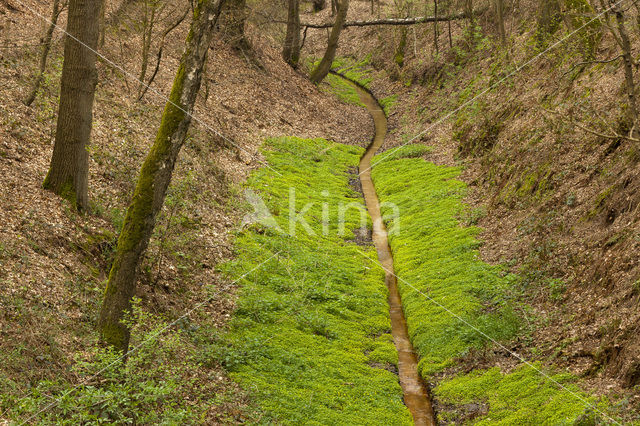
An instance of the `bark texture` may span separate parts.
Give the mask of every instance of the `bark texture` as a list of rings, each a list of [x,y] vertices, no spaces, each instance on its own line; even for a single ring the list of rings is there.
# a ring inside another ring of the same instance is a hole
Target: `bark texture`
[[[92,125],[92,113],[97,76],[95,61],[99,32],[99,23],[102,0],[70,0],[67,30],[68,34],[65,38],[64,61],[62,73],[60,98],[54,147],[50,169],[42,186],[67,199],[79,209],[84,211],[88,206],[88,156],[87,147],[89,143]]]
[[[288,0],[288,15],[286,35],[282,55],[284,60],[290,65],[295,68],[297,67],[300,57],[300,27],[299,4],[299,0]]]
[[[194,17],[187,40],[187,45],[175,77],[169,101],[166,105],[155,141],[141,168],[133,199],[127,211],[122,231],[119,237],[116,253],[109,277],[99,318],[99,330],[102,341],[125,354],[129,346],[130,332],[122,320],[131,308],[131,299],[135,294],[138,268],[146,250],[154,228],[157,214],[162,207],[178,155],[184,143],[191,120],[191,115],[201,83],[204,65],[219,11],[220,1],[205,0],[198,3],[194,11]]]
[[[223,36],[226,42],[236,49],[244,51],[249,51],[251,48],[245,34],[245,28],[247,13],[246,0],[225,0],[222,11],[221,25],[223,32]]]
[[[327,48],[321,61],[317,67],[311,73],[310,78],[313,83],[318,84],[326,77],[330,70],[335,56],[338,45],[340,34],[345,23],[349,5],[349,0],[340,0],[335,22],[333,26],[330,34]]]

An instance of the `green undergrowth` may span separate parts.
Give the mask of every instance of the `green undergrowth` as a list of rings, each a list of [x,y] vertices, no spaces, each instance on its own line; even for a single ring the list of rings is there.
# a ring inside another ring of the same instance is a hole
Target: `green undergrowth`
[[[324,80],[328,86],[323,86],[323,89],[337,97],[341,101],[348,104],[366,107],[362,102],[355,86],[343,78],[337,75],[329,73]]]
[[[364,211],[363,198],[349,186],[350,171],[356,166],[363,151],[358,147],[340,145],[322,140],[306,140],[295,138],[281,138],[267,141],[264,153],[271,167],[255,171],[246,185],[258,195],[271,215],[245,228],[235,239],[236,259],[223,269],[241,285],[237,309],[228,332],[219,338],[216,358],[222,361],[234,379],[250,392],[265,413],[265,421],[289,424],[411,424],[411,417],[402,401],[402,393],[395,373],[397,354],[392,342],[383,272],[370,263],[377,256],[372,246],[357,246],[354,242],[354,229],[370,225]],[[339,206],[353,205],[345,214],[345,235],[340,235]],[[290,214],[299,214],[308,224],[307,231],[299,222],[290,233]],[[293,189],[295,193],[294,212],[289,210]]]
[[[484,406],[484,415],[476,419],[475,423],[483,425],[540,425],[544,424],[555,425],[590,425],[599,423],[603,420],[596,402],[595,398],[585,396],[575,385],[575,377],[569,374],[561,373],[550,375],[554,382],[540,374],[541,364],[530,366],[523,364],[508,374],[504,374],[496,367],[486,370],[478,370],[466,375],[462,375],[440,384],[434,391],[434,395],[440,403],[464,406],[468,404],[479,403]],[[441,417],[441,421],[455,421],[457,416],[445,412]],[[595,410],[585,409],[586,403],[594,405]],[[559,390],[560,384],[567,390]]]
[[[462,227],[458,219],[464,211],[463,199],[466,189],[465,183],[455,179],[460,173],[460,168],[437,166],[415,156],[428,149],[410,145],[375,156],[372,176],[381,201],[383,217],[393,217],[394,205],[398,207],[399,217],[386,220],[389,232],[389,239],[411,340],[420,357],[419,371],[428,381],[435,374],[455,365],[457,359],[468,355],[475,349],[491,346],[496,342],[508,342],[525,331],[515,310],[515,287],[518,277],[505,271],[502,267],[489,265],[479,259],[478,227]],[[478,371],[442,382],[433,390],[439,402],[457,407],[472,403],[489,406],[489,411],[474,420],[485,424],[497,422],[504,424],[567,424],[568,419],[574,420],[585,414],[585,404],[549,382],[534,369],[520,367],[505,375],[498,369]],[[457,411],[453,409],[440,412],[443,421],[449,415],[454,416]],[[576,379],[565,375],[553,377],[563,383]],[[529,414],[535,409],[535,417]]]
[[[67,372],[54,379],[41,380],[20,391],[20,385],[0,374],[0,417],[11,420],[13,424],[64,425],[93,424],[161,424],[168,425],[208,423],[207,414],[212,406],[223,405],[232,397],[219,391],[216,381],[216,372],[202,365],[203,348],[194,344],[198,339],[198,328],[185,318],[171,326],[167,319],[144,311],[140,306],[140,300],[135,300],[134,313],[126,320],[132,331],[131,351],[124,363],[120,353],[100,347],[96,344],[77,354],[74,364]],[[255,421],[254,413],[242,412],[245,419]]]
[[[373,79],[373,71],[370,65],[370,56],[368,56],[359,61],[348,57],[340,57],[335,59],[332,65],[332,70],[343,76],[347,79],[355,82],[369,90]],[[354,86],[343,78],[337,75],[329,73],[323,82],[327,85],[320,86],[326,91],[333,94],[342,102],[349,104],[365,107],[360,98]],[[379,99],[379,102],[384,112],[388,116],[397,101],[397,94]],[[308,62],[310,70],[318,63],[311,60]]]

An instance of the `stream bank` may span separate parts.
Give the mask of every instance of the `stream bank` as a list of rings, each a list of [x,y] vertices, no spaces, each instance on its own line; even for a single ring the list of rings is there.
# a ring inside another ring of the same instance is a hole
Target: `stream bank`
[[[404,401],[412,414],[415,425],[420,426],[424,425],[431,426],[436,424],[433,411],[429,397],[427,386],[418,373],[418,360],[408,335],[407,325],[404,315],[396,277],[394,273],[394,263],[388,240],[387,231],[381,215],[380,204],[371,176],[371,160],[384,143],[387,132],[387,118],[379,102],[366,90],[353,83],[360,99],[372,116],[375,126],[375,137],[360,160],[359,173],[366,205],[373,224],[373,241],[377,251],[378,259],[385,273],[385,282],[389,292],[388,299],[393,338],[398,354],[399,379],[404,393]]]

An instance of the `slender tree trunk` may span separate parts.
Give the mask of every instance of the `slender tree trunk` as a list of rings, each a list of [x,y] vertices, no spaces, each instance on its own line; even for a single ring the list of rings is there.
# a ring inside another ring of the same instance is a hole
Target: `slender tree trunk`
[[[395,52],[394,57],[394,61],[399,68],[402,68],[404,64],[406,48],[407,40],[407,28],[403,26],[399,29],[400,35],[400,39]]]
[[[438,20],[438,0],[434,0],[434,19],[435,17],[433,30],[434,32],[434,44],[435,54],[438,55],[439,51],[439,41]]]
[[[224,40],[237,50],[246,51],[252,50],[246,37],[245,32],[245,26],[247,14],[246,0],[225,0],[223,7],[223,12],[222,25],[224,32]]]
[[[24,102],[26,106],[30,106],[34,102],[43,80],[45,70],[51,46],[53,34],[56,27],[58,19],[64,7],[62,4],[61,0],[54,0],[53,9],[51,17],[51,21],[43,38],[42,47],[39,64],[39,69],[35,79],[30,93]]]
[[[298,64],[300,56],[300,27],[299,4],[299,0],[288,0],[288,15],[286,35],[282,55],[284,60],[293,67],[296,68]]]
[[[105,26],[113,26],[118,24],[125,14],[128,8],[138,0],[122,0],[122,1],[116,10],[107,18],[105,18]]]
[[[129,344],[130,330],[121,322],[131,307],[131,300],[135,293],[138,269],[154,229],[156,217],[162,207],[178,155],[185,141],[191,120],[191,115],[201,83],[204,65],[220,9],[220,0],[214,4],[214,0],[204,0],[197,3],[186,47],[175,77],[169,101],[166,105],[154,144],[142,165],[132,202],[128,209],[110,273],[99,319],[99,331],[102,340],[119,351],[126,353]]]
[[[473,0],[464,0],[464,4],[465,14],[468,20],[469,25],[468,26],[468,31],[469,47],[472,47],[475,43],[475,28],[476,24],[473,12]]]
[[[335,56],[341,31],[346,20],[349,4],[349,0],[339,0],[337,16],[329,37],[328,45],[324,55],[320,63],[315,70],[312,71],[310,78],[313,83],[318,84],[326,77],[330,70]]]
[[[496,16],[497,20],[497,24],[500,41],[502,44],[506,44],[506,34],[504,18],[504,0],[495,0]]]
[[[145,88],[145,82],[148,66],[149,52],[150,52],[156,17],[156,5],[152,2],[145,1],[143,23],[142,45],[141,68],[138,80],[139,82],[138,93],[138,97],[141,98]]]
[[[67,199],[79,209],[84,211],[88,206],[88,148],[92,125],[92,113],[97,76],[95,61],[99,32],[99,19],[102,0],[70,0],[67,29],[68,34],[65,38],[64,61],[61,82],[61,88],[55,142],[50,168],[42,186]]]
[[[622,10],[619,5],[616,5],[613,10],[616,18],[617,28],[621,43],[624,66],[626,87],[627,95],[629,103],[628,108],[628,116],[630,128],[634,128],[638,118],[637,102],[635,92],[635,85],[633,71],[633,62],[629,37],[624,22],[625,18]]]

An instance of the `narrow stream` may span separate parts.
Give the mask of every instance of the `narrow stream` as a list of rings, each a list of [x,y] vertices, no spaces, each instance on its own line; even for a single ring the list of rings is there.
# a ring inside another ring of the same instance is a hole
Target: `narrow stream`
[[[393,260],[387,237],[387,231],[381,216],[380,203],[371,176],[370,168],[372,158],[384,143],[387,131],[387,119],[378,102],[371,94],[354,84],[361,100],[366,106],[374,120],[375,126],[375,137],[372,143],[368,147],[359,164],[360,176],[366,205],[373,222],[373,241],[376,247],[379,260],[385,269],[385,279],[389,292],[388,298],[394,343],[397,349],[399,357],[399,380],[403,391],[405,404],[411,412],[415,425],[436,425],[434,415],[426,385],[418,373],[418,360],[409,338],[396,278],[394,274]]]

